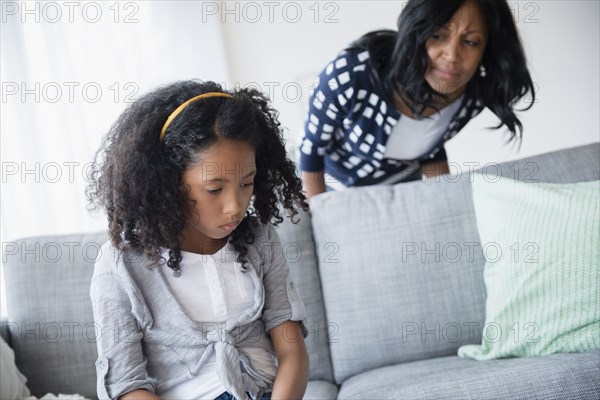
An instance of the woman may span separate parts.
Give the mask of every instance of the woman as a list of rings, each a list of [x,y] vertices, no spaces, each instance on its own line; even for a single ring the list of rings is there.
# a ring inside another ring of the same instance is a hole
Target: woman
[[[455,135],[475,116],[487,106],[501,121],[497,128],[505,125],[511,133],[511,139],[521,140],[522,125],[514,112],[514,106],[520,99],[529,94],[532,106],[535,100],[535,92],[511,10],[505,0],[410,0],[400,16],[398,22],[398,31],[376,31],[364,35],[341,53],[320,74],[311,96],[305,132],[300,144],[300,164],[304,189],[309,198],[330,188],[337,190],[345,187],[404,182],[449,172],[444,143]]]

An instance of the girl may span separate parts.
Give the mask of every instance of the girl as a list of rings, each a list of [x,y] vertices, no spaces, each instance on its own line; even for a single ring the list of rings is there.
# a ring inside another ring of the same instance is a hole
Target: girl
[[[326,190],[325,177],[327,173],[327,186],[332,189],[385,183],[389,184],[419,179],[422,175],[430,176],[449,173],[444,143],[455,135],[486,106],[501,120],[496,129],[504,125],[510,130],[512,139],[521,137],[522,126],[514,111],[514,104],[528,94],[529,109],[535,100],[535,92],[510,8],[505,0],[410,0],[398,18],[398,31],[378,31],[369,33],[360,38],[328,65],[320,75],[311,98],[304,136],[300,145],[300,165],[304,187],[309,197]]]
[[[286,156],[277,115],[260,92],[247,89],[229,93],[213,82],[183,81],[164,87],[142,97],[128,108],[112,127],[96,156],[100,168],[94,172],[87,194],[93,208],[103,207],[108,214],[110,241],[103,246],[95,267],[90,289],[95,321],[99,326],[97,372],[99,398],[122,399],[293,399],[302,397],[307,383],[308,358],[303,339],[307,335],[304,307],[292,283],[277,235],[271,226],[282,222],[279,203],[293,216],[308,207],[292,162]]]

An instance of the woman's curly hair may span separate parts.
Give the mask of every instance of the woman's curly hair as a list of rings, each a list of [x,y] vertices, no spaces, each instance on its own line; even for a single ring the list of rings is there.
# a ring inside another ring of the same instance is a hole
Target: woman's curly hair
[[[413,112],[420,114],[428,107],[436,108],[434,99],[440,95],[423,79],[429,66],[425,43],[436,31],[450,20],[465,2],[470,1],[480,7],[488,27],[488,40],[481,64],[487,69],[485,79],[476,73],[467,86],[465,95],[469,98],[478,99],[501,120],[495,129],[505,126],[510,130],[510,140],[521,140],[523,128],[522,124],[514,111],[515,104],[522,98],[531,103],[522,110],[530,109],[535,102],[536,90],[528,70],[525,54],[510,7],[506,0],[409,0],[398,18],[398,31],[384,30],[369,32],[351,44],[349,48],[357,48],[369,50],[369,62],[374,72],[374,81],[391,100],[393,90],[398,93],[413,106]]]
[[[198,154],[212,146],[221,138],[246,141],[255,148],[257,173],[255,179],[253,198],[246,217],[229,238],[238,254],[238,261],[245,267],[247,248],[254,240],[252,227],[259,223],[277,225],[283,221],[280,204],[288,211],[292,220],[300,208],[307,212],[308,207],[294,164],[287,156],[277,112],[271,107],[266,96],[255,89],[241,89],[228,92],[216,83],[191,80],[175,82],[145,95],[128,107],[113,125],[95,155],[95,164],[86,193],[91,210],[102,208],[107,212],[110,241],[119,250],[129,249],[140,252],[155,262],[160,260],[162,250],[170,249],[167,264],[176,274],[180,273],[182,231],[188,219],[187,193],[182,184],[182,175],[197,159]],[[234,98],[212,97],[192,102],[170,124],[163,139],[160,141],[160,132],[170,114],[181,104],[193,97],[207,92],[222,92],[230,94]]]

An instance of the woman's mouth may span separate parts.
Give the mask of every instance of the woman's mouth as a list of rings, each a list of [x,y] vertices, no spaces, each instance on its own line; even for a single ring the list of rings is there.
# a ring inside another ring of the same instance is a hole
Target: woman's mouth
[[[448,69],[436,67],[434,69],[435,74],[442,80],[454,80],[459,76],[459,72],[456,70],[452,69]]]

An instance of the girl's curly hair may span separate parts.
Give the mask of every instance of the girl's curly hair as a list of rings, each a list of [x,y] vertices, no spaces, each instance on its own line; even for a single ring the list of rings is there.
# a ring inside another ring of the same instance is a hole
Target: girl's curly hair
[[[255,179],[253,198],[246,217],[229,238],[238,254],[238,260],[245,268],[247,245],[254,242],[252,227],[259,223],[276,225],[282,222],[280,203],[289,213],[292,220],[300,208],[307,212],[308,207],[294,164],[287,156],[277,112],[271,107],[266,96],[255,89],[241,89],[228,92],[216,83],[191,80],[176,82],[146,94],[128,107],[112,126],[95,155],[95,161],[86,193],[91,210],[102,208],[107,212],[110,241],[119,250],[129,249],[140,252],[154,261],[159,261],[163,250],[170,249],[167,264],[176,274],[180,273],[182,231],[188,219],[187,194],[182,185],[182,175],[197,159],[197,155],[214,144],[221,138],[246,141],[255,148],[257,173]],[[190,103],[172,122],[161,142],[160,132],[169,115],[181,104],[193,97],[208,92],[227,92],[234,98],[212,97]]]

